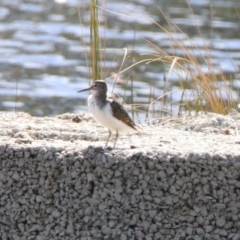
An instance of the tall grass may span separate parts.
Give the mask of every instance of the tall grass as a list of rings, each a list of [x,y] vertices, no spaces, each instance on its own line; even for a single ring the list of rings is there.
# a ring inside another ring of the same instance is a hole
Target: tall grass
[[[226,78],[222,70],[212,63],[211,52],[207,45],[205,45],[204,54],[198,49],[190,39],[189,40],[192,46],[190,48],[184,45],[183,41],[174,38],[172,32],[169,32],[159,24],[156,23],[160,29],[167,33],[172,44],[172,55],[168,54],[156,45],[146,39],[147,44],[151,46],[155,51],[155,55],[152,61],[160,61],[171,66],[168,75],[169,77],[174,69],[176,69],[180,72],[184,72],[187,78],[183,79],[179,76],[180,85],[183,92],[182,99],[178,99],[181,103],[180,107],[184,106],[186,110],[190,112],[194,110],[195,112],[202,111],[208,111],[223,114],[227,114],[234,107],[235,103],[232,96],[231,83]],[[183,101],[184,93],[187,89],[184,85],[191,86],[192,94],[193,98],[187,102],[187,100]],[[166,17],[162,11],[160,10],[163,16],[167,21],[170,27],[176,31],[173,33],[183,33],[170,19]],[[203,64],[207,66],[207,72],[202,69]],[[201,34],[200,29],[198,34]],[[176,52],[177,49],[178,55]]]
[[[98,0],[91,0],[90,7],[91,18],[90,19],[90,35],[91,47],[90,45],[91,53],[91,59],[92,77],[91,77],[93,81],[98,80],[96,79],[101,79],[100,60],[101,59],[100,54],[100,48],[101,50],[100,42],[99,27],[98,29],[99,24],[98,19]]]
[[[191,40],[190,38],[188,39],[191,44],[191,47],[187,46],[180,40],[174,37],[176,33],[184,34],[178,26],[176,25],[159,9],[162,16],[167,22],[168,26],[164,27],[149,17],[131,10],[131,14],[138,14],[139,17],[144,17],[151,20],[153,25],[154,24],[159,27],[159,31],[164,32],[169,36],[169,41],[171,44],[171,53],[164,52],[161,48],[149,40],[145,39],[146,44],[150,46],[156,52],[149,57],[149,53],[147,58],[133,64],[121,72],[125,72],[136,66],[136,65],[156,63],[157,62],[162,63],[169,68],[168,72],[164,81],[166,87],[170,79],[172,71],[179,73],[179,84],[182,90],[181,98],[178,100],[179,107],[177,116],[180,116],[182,111],[185,114],[193,112],[205,111],[226,114],[235,106],[235,102],[232,96],[231,84],[222,71],[217,66],[212,63],[211,51],[206,43],[204,49],[204,53],[202,53],[203,49],[198,49]],[[91,22],[90,26],[91,38],[91,51],[92,73],[92,80],[101,79],[100,64],[100,38],[98,30],[98,4],[97,0],[91,0]],[[167,92],[165,86],[163,95],[154,99],[149,102],[149,112],[145,115],[148,117],[151,108],[158,112],[167,108],[166,104],[169,104],[169,115],[172,114],[171,103],[166,101],[167,96],[172,94],[172,91]],[[191,98],[187,99],[185,95],[187,91],[192,91]],[[157,109],[155,103],[161,101],[163,103],[159,105],[161,109]],[[203,65],[207,66],[207,71],[202,68]],[[182,78],[181,73],[184,73],[185,78]],[[199,28],[199,34],[201,37],[201,32]],[[157,118],[156,113],[152,114]],[[150,92],[154,92],[153,88]],[[167,115],[165,111],[163,115]]]
[[[182,41],[175,37],[177,33],[184,34],[179,27],[172,22],[164,13],[160,8],[159,10],[162,16],[167,22],[168,26],[164,27],[149,17],[133,11],[130,14],[136,14],[140,17],[144,17],[146,18],[159,27],[159,31],[164,32],[169,36],[169,41],[171,44],[171,53],[163,51],[160,47],[147,39],[145,39],[146,44],[150,46],[154,50],[154,54],[148,53],[148,58],[140,61],[133,65],[149,63],[148,64],[159,62],[169,68],[166,78],[165,85],[170,81],[171,73],[174,71],[179,74],[179,84],[182,89],[182,94],[179,103],[178,115],[182,115],[179,113],[185,111],[184,114],[195,112],[196,113],[200,111],[211,112],[222,114],[227,114],[237,104],[233,98],[230,80],[226,78],[223,71],[219,67],[214,64],[211,58],[211,49],[203,41],[204,49],[198,49],[191,40],[189,37],[188,41],[191,46],[186,46]],[[149,105],[153,109],[156,102],[163,101],[161,107],[166,109],[166,106],[163,106],[166,102],[166,96],[171,95],[173,91],[166,92],[166,87],[165,86],[163,95],[152,101]],[[185,96],[187,91],[192,91],[191,98],[187,99]],[[203,69],[203,65],[207,66],[207,71]],[[171,110],[172,112],[171,106],[169,106],[169,115]],[[202,32],[198,29],[200,37]],[[187,76],[184,78],[181,76]],[[130,66],[128,70],[132,67]]]

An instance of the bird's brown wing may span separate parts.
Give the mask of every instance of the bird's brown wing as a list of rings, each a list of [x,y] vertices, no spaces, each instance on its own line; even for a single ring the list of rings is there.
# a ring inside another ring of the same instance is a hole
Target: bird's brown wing
[[[135,124],[126,111],[121,104],[114,100],[109,104],[111,104],[113,116],[117,118],[118,120],[122,121],[130,127],[134,129],[134,130],[138,130],[134,127],[136,126]]]

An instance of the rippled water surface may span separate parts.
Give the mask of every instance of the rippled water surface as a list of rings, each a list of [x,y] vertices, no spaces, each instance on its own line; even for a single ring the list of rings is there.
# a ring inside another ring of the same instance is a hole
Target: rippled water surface
[[[89,58],[88,47],[90,42],[89,31],[89,22],[90,18],[88,1],[66,0],[59,1],[37,0],[0,0],[0,11],[0,71],[1,80],[0,85],[0,110],[13,111],[24,111],[34,115],[44,116],[70,112],[87,111],[86,104],[87,92],[79,94],[77,91],[88,86],[91,78],[89,67]],[[152,0],[138,0],[134,1],[109,1],[99,10],[100,34],[103,40],[102,45],[103,50],[102,73],[103,78],[111,76],[112,72],[118,72],[124,56],[124,48],[127,49],[127,58],[124,62],[122,69],[147,57],[143,54],[148,53],[148,57],[156,51],[146,41],[152,42],[162,50],[170,54],[173,50],[174,43],[171,39],[176,39],[191,49],[196,56],[210,56],[216,68],[216,73],[224,73],[233,86],[233,96],[237,101],[239,94],[240,41],[240,2],[236,0],[223,1],[219,0],[189,1],[190,7],[184,0],[178,1]],[[171,73],[167,86],[164,80],[171,66],[160,62],[145,63],[133,67],[121,74],[122,84],[116,86],[115,92],[124,98],[125,103],[147,104],[162,95],[165,91],[174,91],[165,98],[174,112],[182,93],[179,84],[179,76],[176,71]],[[182,51],[176,47],[173,52],[182,57]],[[113,86],[114,80],[109,78],[109,90]],[[208,72],[208,67],[203,63],[201,67],[204,71]],[[178,31],[171,27],[174,24],[182,30]],[[165,28],[171,36],[161,29],[157,24]],[[170,26],[163,14],[163,12],[171,22]]]

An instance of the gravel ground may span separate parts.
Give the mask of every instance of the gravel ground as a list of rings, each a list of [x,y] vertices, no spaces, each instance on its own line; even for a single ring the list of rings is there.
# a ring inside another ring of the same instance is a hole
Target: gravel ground
[[[227,116],[212,114],[201,114],[197,117],[178,120],[165,121],[158,125],[152,126],[143,125],[139,127],[141,133],[133,132],[128,135],[120,135],[116,149],[103,149],[109,131],[95,123],[90,114],[66,114],[52,118],[36,118],[24,113],[0,113],[0,233],[1,239],[32,239],[37,240],[46,239],[121,239],[180,239],[240,239],[240,153],[239,148],[240,140],[238,132],[240,125],[240,114],[234,110]]]

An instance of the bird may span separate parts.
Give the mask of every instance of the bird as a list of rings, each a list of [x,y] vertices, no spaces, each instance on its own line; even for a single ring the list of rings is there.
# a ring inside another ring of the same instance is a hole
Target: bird
[[[98,122],[103,126],[107,128],[109,132],[105,147],[105,149],[108,145],[109,140],[113,132],[116,132],[116,137],[113,147],[114,149],[119,136],[119,132],[123,133],[128,131],[134,130],[138,131],[134,122],[128,114],[124,108],[118,101],[113,98],[109,98],[107,95],[107,91],[108,91],[106,82],[103,80],[97,80],[92,83],[90,87],[79,91],[78,92],[90,91],[91,93],[88,98],[88,106],[90,111],[93,115],[94,119]]]

